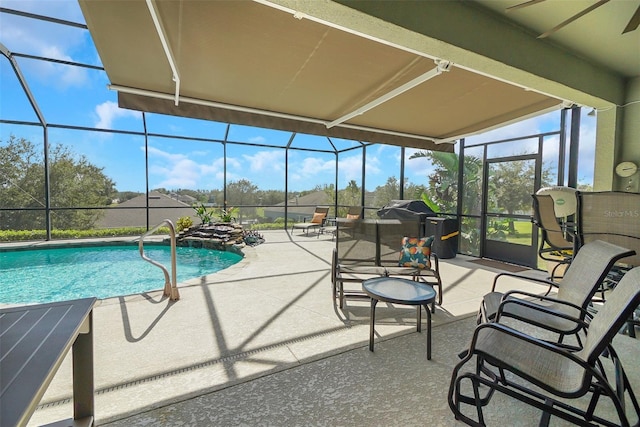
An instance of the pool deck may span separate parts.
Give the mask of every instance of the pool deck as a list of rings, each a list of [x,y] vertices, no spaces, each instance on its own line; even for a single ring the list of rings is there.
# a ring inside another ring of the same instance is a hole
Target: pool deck
[[[348,301],[344,309],[339,309],[331,297],[330,269],[331,251],[335,244],[329,235],[304,235],[297,231],[292,235],[285,231],[264,231],[265,243],[244,249],[245,257],[241,262],[221,272],[179,284],[181,300],[173,302],[163,297],[161,291],[98,301],[94,311],[94,353],[96,424],[101,425],[157,408],[177,408],[174,404],[264,377],[302,366],[311,366],[329,358],[346,357],[354,350],[368,355],[369,305],[367,301]],[[469,262],[472,258],[460,255],[455,258],[441,261],[440,267],[444,285],[443,304],[433,316],[433,329],[475,315],[482,295],[489,291],[497,270]],[[29,425],[39,425],[71,415],[71,365],[69,356],[60,368]],[[418,337],[423,345],[424,334],[415,334],[415,308],[379,304],[376,322],[376,348],[390,344],[407,336]],[[506,285],[522,289],[531,288],[525,282],[515,279]],[[435,338],[433,342],[435,364],[441,355],[437,350],[440,344]],[[546,275],[540,271],[528,270],[522,274],[538,277]],[[183,425],[198,425],[195,421]]]

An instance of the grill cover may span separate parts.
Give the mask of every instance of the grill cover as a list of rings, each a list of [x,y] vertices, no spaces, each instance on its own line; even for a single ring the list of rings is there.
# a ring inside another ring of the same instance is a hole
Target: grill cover
[[[417,220],[424,221],[426,217],[437,216],[437,214],[430,209],[422,200],[392,200],[389,204],[377,211],[378,216],[383,219]]]

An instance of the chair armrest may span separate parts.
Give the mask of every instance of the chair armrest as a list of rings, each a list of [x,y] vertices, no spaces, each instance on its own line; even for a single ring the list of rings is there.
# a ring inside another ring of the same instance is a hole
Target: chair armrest
[[[493,282],[491,292],[495,292],[496,287],[498,280],[502,277],[512,277],[520,279],[538,283],[543,284],[546,286],[552,286],[557,287],[557,284],[548,280],[529,277],[524,276],[514,273],[504,272],[496,275]]]
[[[496,354],[490,354],[484,351],[476,351],[478,344],[478,340],[484,329],[488,328],[496,330],[498,333],[506,335],[504,339],[518,341],[524,341],[540,347],[547,351],[561,354],[582,367],[592,371],[588,363],[578,357],[570,350],[561,345],[533,337],[510,327],[506,325],[493,322],[479,324],[474,331],[470,346],[466,356],[454,369],[456,369],[476,354],[481,353],[488,355],[490,357],[500,357]],[[545,387],[540,381],[530,376],[525,373],[527,380],[535,384]],[[520,376],[516,371],[511,371]],[[518,345],[515,341],[512,345]],[[498,347],[503,348],[503,346]]]
[[[436,254],[432,252],[431,255],[431,256],[433,259],[433,264],[431,269],[435,271],[435,272],[439,274],[439,258]]]
[[[567,314],[559,312],[550,308],[538,305],[526,300],[518,299],[507,299],[503,299],[498,308],[496,315],[495,322],[499,322],[505,306],[511,304],[523,306],[533,310],[539,311],[550,315],[568,320],[577,324],[585,330],[588,329],[588,324],[583,320]],[[592,317],[587,311],[573,304],[567,303],[566,305],[575,308],[587,316]],[[559,300],[554,300],[554,302],[563,303]],[[522,319],[521,320],[526,322],[526,320]]]
[[[587,310],[582,307],[567,301],[552,297],[530,293],[525,291],[512,290],[505,293],[503,297],[506,301],[508,297],[512,295],[518,295],[516,294],[532,297],[541,300],[552,302],[570,307],[575,309],[579,311],[584,314],[586,318],[592,319],[593,315]],[[574,320],[576,319],[569,316],[570,320]]]
[[[567,301],[552,297],[544,295],[540,295],[529,292],[517,290],[512,290],[504,293],[503,300],[507,300],[510,296],[515,295],[521,295],[537,299],[565,305],[585,313],[589,313],[586,311],[582,307]]]

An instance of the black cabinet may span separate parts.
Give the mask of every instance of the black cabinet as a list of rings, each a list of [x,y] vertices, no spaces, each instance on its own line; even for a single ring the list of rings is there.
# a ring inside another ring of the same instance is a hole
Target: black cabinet
[[[459,236],[458,221],[455,219],[435,217],[427,217],[425,224],[425,235],[427,236],[434,235],[434,240],[432,246],[432,252],[442,259],[454,258],[458,251],[458,240]]]

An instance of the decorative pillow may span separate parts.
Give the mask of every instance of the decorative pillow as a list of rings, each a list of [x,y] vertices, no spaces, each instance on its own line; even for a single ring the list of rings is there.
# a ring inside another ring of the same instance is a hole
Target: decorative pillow
[[[354,214],[347,214],[345,219],[356,220],[360,218],[360,215]]]
[[[399,266],[405,267],[426,268],[431,268],[430,260],[431,246],[435,236],[430,236],[428,237],[419,238],[413,237],[404,237],[402,240],[402,245],[399,260]]]
[[[311,223],[317,224],[321,224],[325,216],[325,214],[323,213],[314,213]]]

